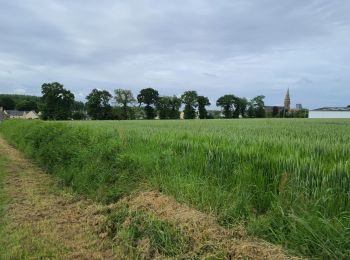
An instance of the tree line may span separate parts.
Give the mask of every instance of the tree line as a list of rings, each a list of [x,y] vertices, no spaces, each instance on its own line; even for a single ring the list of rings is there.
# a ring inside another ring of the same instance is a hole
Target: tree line
[[[208,97],[200,95],[194,90],[185,91],[181,96],[160,96],[158,90],[151,88],[143,88],[135,98],[131,90],[123,89],[115,89],[112,94],[106,90],[93,89],[86,98],[87,102],[76,101],[73,93],[57,82],[51,83],[43,83],[41,90],[43,97],[11,94],[0,94],[0,106],[7,110],[16,109],[22,111],[41,111],[41,117],[45,120],[63,120],[72,119],[79,120],[89,118],[97,120],[119,120],[142,119],[179,119],[181,114],[180,109],[183,108],[183,119],[238,118],[256,118],[271,117],[275,118],[282,117],[307,117],[308,109],[286,111],[277,107],[273,107],[271,111],[265,112],[264,96],[261,95],[249,100],[243,97],[239,97],[232,94],[223,95],[217,99],[215,105],[222,109],[208,111],[207,107],[211,105]]]
[[[93,89],[87,96],[86,103],[75,101],[75,95],[69,90],[65,89],[63,85],[57,82],[51,83],[44,83],[42,86],[42,105],[40,110],[44,120],[54,120],[83,119],[87,117],[96,120],[119,120],[138,119],[142,118],[147,119],[179,119],[181,114],[180,109],[184,105],[183,114],[183,119],[209,119],[213,116],[208,112],[207,107],[211,105],[208,97],[198,95],[197,91],[192,90],[186,91],[180,96],[161,96],[157,90],[152,88],[142,88],[135,98],[131,90],[125,89],[115,89],[112,95],[108,90]],[[250,100],[236,96],[232,94],[228,94],[219,98],[216,102],[216,106],[221,107],[223,118],[237,118],[242,117],[261,118],[266,116],[264,108],[264,96],[258,96]]]
[[[38,112],[41,101],[41,98],[36,96],[21,95],[13,94],[0,94],[0,107],[1,107],[6,110],[16,110],[14,109],[21,111],[29,111],[33,110]]]

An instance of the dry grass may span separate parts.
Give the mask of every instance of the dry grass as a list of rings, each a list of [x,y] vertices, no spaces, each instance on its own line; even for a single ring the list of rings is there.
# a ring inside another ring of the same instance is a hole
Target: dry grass
[[[179,203],[174,199],[157,192],[144,192],[125,199],[115,206],[119,207],[121,203],[125,205],[131,210],[145,212],[156,216],[162,220],[172,224],[181,230],[182,234],[190,238],[193,243],[193,248],[188,256],[199,256],[202,258],[220,256],[226,259],[291,259],[292,257],[287,256],[280,247],[271,244],[264,241],[252,238],[247,235],[243,226],[238,226],[234,229],[226,229],[218,225],[216,219],[212,216],[205,214]]]

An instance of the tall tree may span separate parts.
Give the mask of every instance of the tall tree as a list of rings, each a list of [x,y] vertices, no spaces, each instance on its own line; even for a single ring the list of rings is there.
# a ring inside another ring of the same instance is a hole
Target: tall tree
[[[181,99],[175,96],[171,97],[167,96],[164,96],[159,98],[157,103],[156,106],[158,113],[160,119],[179,119],[180,114],[179,109],[181,106]]]
[[[216,105],[222,107],[224,116],[226,118],[232,118],[234,114],[235,108],[235,102],[237,102],[237,97],[234,95],[224,95],[217,100]]]
[[[249,104],[248,113],[249,117],[262,118],[266,117],[266,113],[264,107],[265,106],[264,103],[265,96],[261,95],[258,96],[250,100]]]
[[[42,95],[43,93],[42,99],[43,103],[42,108],[42,118],[45,120],[66,120],[71,118],[72,114],[73,107],[74,101],[74,94],[69,91],[65,89],[63,85],[57,82],[51,83],[44,83],[42,86]]]
[[[104,90],[93,89],[91,93],[86,97],[87,101],[87,103],[86,103],[88,115],[92,117],[93,119],[98,120],[111,119],[112,117],[112,108],[110,104],[110,99],[111,101],[112,96],[108,91]]]
[[[0,98],[0,107],[1,107],[6,110],[11,110],[15,109],[16,104],[14,100],[12,98],[5,96],[4,96]]]
[[[159,118],[162,119],[168,119],[170,118],[171,108],[171,97],[165,96],[159,98],[156,104],[156,108],[158,112]]]
[[[180,113],[179,109],[180,109],[182,103],[181,99],[175,96],[173,96],[170,101],[171,109],[169,117],[171,119],[179,119],[180,117]]]
[[[141,104],[145,104],[145,108],[146,119],[154,119],[155,115],[156,116],[154,107],[157,102],[159,98],[159,94],[158,91],[152,88],[146,88],[141,90],[139,96],[138,94],[137,99],[141,107]]]
[[[196,117],[196,108],[198,105],[197,98],[198,96],[196,91],[186,91],[181,97],[182,102],[185,104],[184,113],[184,118],[187,119],[195,119]]]
[[[234,117],[238,118],[241,114],[242,117],[246,117],[248,102],[246,98],[242,98],[236,97],[235,106],[235,108]]]
[[[208,98],[203,96],[198,96],[197,98],[198,108],[199,118],[202,119],[206,119],[208,117],[208,113],[205,107],[211,105]]]
[[[115,91],[114,89],[115,95],[115,97],[114,97],[118,105],[120,105],[122,109],[122,114],[121,112],[122,119],[131,119],[131,109],[129,106],[129,104],[131,104],[136,101],[135,98],[134,98],[131,90],[123,89],[116,89]]]

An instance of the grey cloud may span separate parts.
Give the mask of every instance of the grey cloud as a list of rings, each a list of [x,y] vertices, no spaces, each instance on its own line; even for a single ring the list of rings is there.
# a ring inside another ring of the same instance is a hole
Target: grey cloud
[[[45,81],[61,80],[80,97],[86,95],[92,87],[114,88],[124,86],[136,91],[145,86],[153,86],[166,95],[176,94],[187,89],[195,89],[214,100],[220,95],[231,92],[243,96],[266,95],[268,103],[279,103],[287,87],[297,92],[295,103],[303,102],[307,106],[320,106],[329,101],[329,93],[336,92],[332,102],[336,105],[345,105],[350,102],[348,87],[349,77],[349,57],[350,2],[346,0],[293,0],[286,1],[274,0],[183,0],[173,1],[143,0],[102,1],[34,0],[18,0],[6,1],[0,0],[0,32],[3,37],[0,43],[0,92],[9,92],[20,88],[28,93],[40,94],[40,85]]]

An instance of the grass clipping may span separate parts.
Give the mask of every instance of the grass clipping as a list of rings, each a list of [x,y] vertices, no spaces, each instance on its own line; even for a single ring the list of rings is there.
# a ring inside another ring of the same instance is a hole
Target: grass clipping
[[[157,192],[143,192],[126,198],[115,204],[108,206],[105,210],[106,218],[104,222],[103,229],[104,235],[114,238],[116,243],[120,248],[122,254],[144,259],[159,259],[172,257],[181,258],[235,259],[290,259],[281,248],[266,242],[248,237],[243,227],[238,227],[234,229],[226,229],[218,225],[214,217],[205,214],[178,203],[175,199]]]

